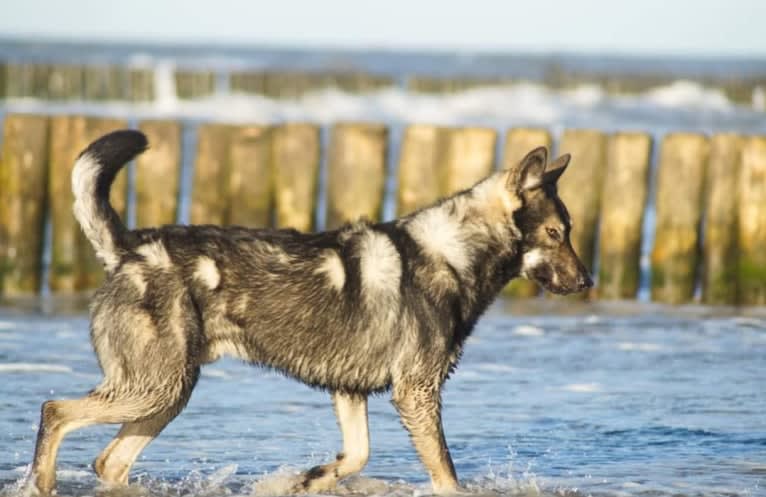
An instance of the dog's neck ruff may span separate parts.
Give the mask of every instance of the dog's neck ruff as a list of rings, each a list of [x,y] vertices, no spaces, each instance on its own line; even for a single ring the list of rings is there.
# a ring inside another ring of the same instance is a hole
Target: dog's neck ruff
[[[469,189],[456,194],[434,205],[416,212],[400,221],[425,254],[436,262],[447,264],[458,277],[461,290],[472,304],[491,302],[507,282],[518,275],[521,263],[518,253],[522,235],[514,220],[514,213],[522,207],[522,200],[514,193],[508,191],[505,186],[507,172],[498,172]]]

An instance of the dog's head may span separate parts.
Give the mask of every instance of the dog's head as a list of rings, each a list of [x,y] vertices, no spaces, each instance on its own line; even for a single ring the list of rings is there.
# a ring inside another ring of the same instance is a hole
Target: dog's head
[[[548,165],[546,147],[540,147],[530,152],[521,162],[518,167],[510,171],[506,186],[522,200],[522,206],[513,215],[515,224],[522,234],[520,275],[541,285],[545,290],[558,294],[566,294],[581,291],[592,287],[593,283],[589,273],[575,253],[570,242],[570,235],[572,224],[565,206],[557,194],[557,182],[569,163],[570,155],[565,154]]]

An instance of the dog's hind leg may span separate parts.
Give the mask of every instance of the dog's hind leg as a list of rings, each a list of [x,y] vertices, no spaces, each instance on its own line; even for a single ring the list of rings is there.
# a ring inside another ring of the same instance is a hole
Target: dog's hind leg
[[[317,466],[304,473],[302,482],[296,490],[313,493],[334,488],[338,481],[346,477],[361,471],[367,463],[369,456],[369,440],[367,410],[367,396],[334,392],[333,399],[336,415],[343,439],[343,451],[337,455],[336,461],[321,466]]]
[[[453,493],[458,491],[458,483],[456,474],[446,442],[441,421],[440,387],[426,382],[413,384],[395,385],[393,393],[393,402],[399,413],[402,423],[409,432],[413,443],[423,463],[429,472],[434,492],[438,494]]]
[[[144,448],[180,413],[181,409],[176,408],[164,411],[150,418],[140,421],[125,423],[115,437],[95,460],[93,464],[93,468],[97,475],[104,483],[127,485],[129,472],[135,461]]]
[[[96,424],[119,423],[132,422],[142,417],[144,411],[137,409],[135,401],[129,400],[114,400],[103,394],[95,391],[80,399],[48,401],[42,404],[40,424],[32,469],[32,476],[35,485],[40,493],[46,495],[52,491],[55,483],[55,465],[57,453],[61,442],[66,434],[77,429]]]

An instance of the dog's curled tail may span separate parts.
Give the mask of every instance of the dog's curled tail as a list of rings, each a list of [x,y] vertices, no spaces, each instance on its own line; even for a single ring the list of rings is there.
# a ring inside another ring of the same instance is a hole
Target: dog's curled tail
[[[127,229],[109,202],[110,188],[117,174],[124,165],[146,149],[149,144],[144,134],[135,130],[118,130],[105,135],[93,142],[80,154],[75,163],[72,174],[72,189],[75,197],[74,208],[74,215],[95,250],[96,254],[108,271],[116,267],[125,248]]]

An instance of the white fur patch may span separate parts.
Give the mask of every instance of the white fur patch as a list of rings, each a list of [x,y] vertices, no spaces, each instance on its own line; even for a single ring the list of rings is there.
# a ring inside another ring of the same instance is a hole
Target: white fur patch
[[[345,283],[346,275],[342,262],[338,254],[332,250],[327,250],[321,263],[314,272],[324,274],[333,288],[339,291],[342,289]]]
[[[113,270],[120,261],[115,251],[114,241],[106,223],[103,218],[99,216],[96,203],[96,180],[102,166],[90,154],[85,154],[77,160],[73,169],[71,180],[72,189],[75,199],[73,207],[74,215],[86,236],[92,244],[98,257],[103,263],[107,271]]]
[[[442,258],[458,271],[462,272],[468,268],[471,262],[471,258],[466,245],[462,238],[460,221],[450,216],[444,205],[437,207],[425,210],[415,216],[407,226],[408,231],[415,241],[423,248],[426,253],[435,258]]]
[[[196,269],[194,273],[194,277],[205,284],[210,290],[216,289],[220,283],[220,273],[217,268],[215,261],[210,258],[202,256],[198,259]]]
[[[143,256],[149,265],[165,268],[171,267],[172,263],[168,254],[164,246],[160,241],[157,241],[139,246],[136,250],[137,253]]]
[[[539,265],[543,261],[543,257],[541,249],[532,249],[524,254],[522,260],[521,270],[520,271],[521,275],[528,279],[529,276],[529,272]]]
[[[131,281],[136,287],[139,292],[142,297],[145,292],[147,287],[147,283],[143,276],[140,266],[137,264],[126,264],[122,269],[122,271]]]
[[[383,292],[398,292],[401,278],[401,263],[399,253],[385,234],[369,231],[362,235],[359,251],[362,284],[364,289],[372,293]]]

